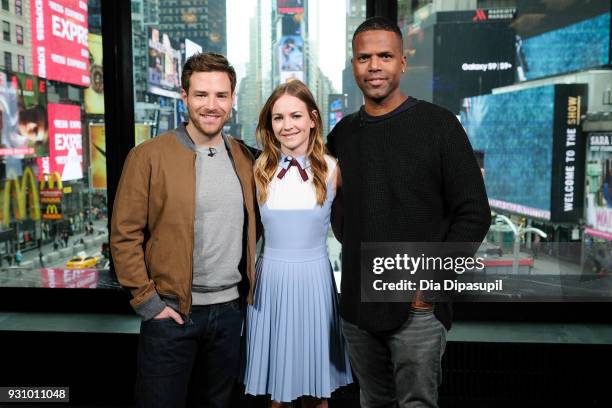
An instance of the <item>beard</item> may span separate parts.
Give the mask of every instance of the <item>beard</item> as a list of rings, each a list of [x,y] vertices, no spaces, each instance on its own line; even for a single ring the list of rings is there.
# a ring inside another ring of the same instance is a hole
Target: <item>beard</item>
[[[222,131],[223,127],[229,118],[225,112],[220,111],[210,112],[206,112],[213,114],[221,116],[218,125],[204,124],[200,122],[201,118],[198,112],[193,111],[189,110],[189,120],[192,124],[200,133],[208,138],[212,138],[218,135]]]
[[[363,82],[359,82],[358,86],[362,92],[365,97],[377,103],[381,102],[388,98],[397,91],[400,87],[399,81],[389,81],[385,85],[378,87],[374,88]]]
[[[392,94],[393,90],[390,86],[381,87],[377,88],[371,88],[367,85],[363,85],[360,89],[367,98],[377,102],[381,102],[382,101]]]

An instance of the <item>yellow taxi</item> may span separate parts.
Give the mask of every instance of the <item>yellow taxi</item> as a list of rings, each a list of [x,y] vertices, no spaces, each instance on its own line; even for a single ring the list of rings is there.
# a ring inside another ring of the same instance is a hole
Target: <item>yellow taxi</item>
[[[66,269],[80,269],[91,268],[96,266],[98,262],[98,257],[89,256],[85,257],[79,256],[73,256],[66,264]]]

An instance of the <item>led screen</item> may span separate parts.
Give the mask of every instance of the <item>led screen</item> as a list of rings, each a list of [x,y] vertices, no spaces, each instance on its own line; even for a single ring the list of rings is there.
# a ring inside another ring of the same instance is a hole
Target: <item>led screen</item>
[[[160,33],[158,29],[150,29],[148,43],[148,91],[154,94],[179,99],[181,86],[180,81],[181,68],[180,64],[181,58],[179,47],[175,47],[167,34]]]
[[[30,0],[32,55],[33,72],[35,76],[86,87],[90,84],[88,38],[88,15],[87,2],[79,0],[58,0],[50,1]]]
[[[492,206],[532,217],[556,221],[569,221],[578,218],[581,214],[583,191],[581,187],[584,173],[584,144],[580,124],[580,115],[585,109],[585,86],[573,84],[567,85],[545,86],[505,93],[479,96],[466,99],[461,114],[461,119],[474,149],[484,157],[484,175],[487,192]]]
[[[601,66],[608,64],[610,60],[610,12],[601,15],[526,39],[518,38],[517,43],[518,72],[519,80],[527,80]]]

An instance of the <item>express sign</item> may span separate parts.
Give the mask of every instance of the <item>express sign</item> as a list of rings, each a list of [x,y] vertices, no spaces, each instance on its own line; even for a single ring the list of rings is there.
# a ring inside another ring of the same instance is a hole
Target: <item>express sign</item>
[[[90,86],[88,39],[88,19],[87,0],[31,0],[32,55],[34,75],[52,80],[83,86]]]
[[[50,152],[49,169],[50,173],[56,172],[60,174],[63,181],[81,179],[83,175],[82,162],[83,158],[82,147],[82,136],[80,114],[80,107],[76,105],[48,104],[49,142],[49,154]]]

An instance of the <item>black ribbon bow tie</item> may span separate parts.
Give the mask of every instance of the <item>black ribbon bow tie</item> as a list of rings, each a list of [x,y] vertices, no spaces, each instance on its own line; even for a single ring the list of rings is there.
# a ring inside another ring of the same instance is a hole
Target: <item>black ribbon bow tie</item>
[[[282,179],[290,168],[291,166],[295,166],[298,170],[303,181],[307,181],[308,180],[308,176],[307,172],[303,169],[299,163],[295,158],[289,156],[285,158],[285,162],[289,162],[289,166],[286,168],[281,169],[280,173],[279,171],[277,178]]]

